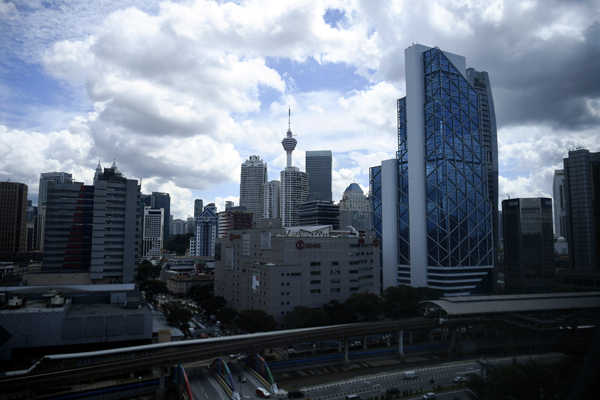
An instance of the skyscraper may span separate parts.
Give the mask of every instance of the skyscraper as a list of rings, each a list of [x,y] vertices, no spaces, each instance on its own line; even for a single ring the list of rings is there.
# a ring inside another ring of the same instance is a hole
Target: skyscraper
[[[101,284],[133,282],[139,256],[139,240],[140,228],[139,221],[140,187],[137,180],[128,179],[118,170],[115,161],[110,168],[97,168],[93,185],[85,185],[81,183],[60,183],[52,182],[48,184],[45,239],[43,272],[82,272],[89,273],[90,282]]]
[[[163,239],[164,209],[153,209],[147,206],[144,209],[143,226],[142,249],[141,257],[148,259],[160,259],[162,255]]]
[[[269,182],[265,183],[263,191],[264,192],[263,211],[263,218],[280,218],[280,194],[281,188],[280,181],[274,180]]]
[[[10,258],[12,253],[24,253],[27,249],[27,197],[28,187],[26,184],[13,182],[0,182],[0,253],[5,257]]]
[[[307,199],[311,201],[316,200],[332,202],[332,154],[330,150],[323,150],[321,151],[307,151],[305,157],[306,174],[308,174],[309,186],[309,193]]]
[[[37,236],[34,241],[36,242],[36,249],[43,250],[44,246],[45,228],[46,200],[47,202],[47,187],[50,182],[69,184],[73,184],[72,174],[64,172],[49,172],[45,173],[41,173],[39,182],[38,193],[38,223]],[[99,162],[95,172],[98,173],[98,168],[100,168],[100,162]]]
[[[190,238],[190,256],[214,256],[215,246],[218,230],[218,220],[217,209],[213,202],[205,206],[203,213],[196,217],[195,236]]]
[[[600,153],[591,153],[586,149],[577,149],[568,152],[568,158],[564,159],[566,206],[567,238],[569,249],[570,269],[577,271],[589,271],[600,275]]]
[[[351,183],[344,192],[342,198],[339,203],[340,217],[340,228],[344,230],[347,226],[351,226],[360,231],[367,230],[371,230],[371,216],[369,199],[364,193],[360,186],[356,183]]]
[[[567,235],[566,228],[567,228],[566,217],[566,202],[564,184],[564,170],[554,170],[553,188],[554,230],[554,236],[566,239]]]
[[[165,240],[169,237],[170,233],[170,224],[171,220],[170,207],[170,195],[167,193],[156,192],[152,192],[151,199],[151,208],[156,209],[162,208],[164,211],[163,234],[163,239]]]
[[[268,182],[267,164],[257,155],[251,155],[241,166],[240,197],[240,206],[246,208],[246,211],[253,214],[253,222],[252,226],[257,229],[263,214],[264,188],[264,184]]]
[[[494,148],[490,122],[489,140],[485,140],[483,130],[483,90],[476,90],[468,80],[464,57],[421,45],[413,45],[405,50],[406,76],[406,97],[398,100],[398,146],[397,159],[382,162],[382,166],[371,168],[371,185],[374,228],[383,236],[383,288],[401,283],[419,287],[426,286],[442,290],[447,296],[490,292],[492,288],[494,264],[494,222],[493,201],[489,181],[494,172],[489,170],[494,160]],[[494,112],[489,89],[489,79],[485,78],[485,93],[490,120]],[[394,245],[386,247],[386,241],[391,241]]]
[[[523,198],[502,200],[505,275],[506,293],[511,294],[542,293],[552,292],[555,286],[554,257],[554,243],[552,225],[552,200],[548,198]]]
[[[308,177],[307,173],[300,171],[299,168],[292,166],[292,153],[296,146],[297,142],[292,136],[291,127],[291,110],[289,110],[288,130],[286,136],[282,142],[283,147],[287,154],[287,165],[284,171],[280,172],[281,189],[280,202],[281,220],[282,226],[287,227],[298,226],[298,206],[306,200],[308,193]]]
[[[203,210],[203,200],[201,199],[195,199],[194,204],[194,217],[197,217]]]

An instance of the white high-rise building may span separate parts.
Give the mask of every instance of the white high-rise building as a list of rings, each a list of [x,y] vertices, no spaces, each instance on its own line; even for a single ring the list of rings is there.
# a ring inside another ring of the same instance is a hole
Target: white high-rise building
[[[280,218],[280,194],[281,188],[280,181],[274,180],[264,184],[264,188],[263,217],[266,218]]]
[[[267,165],[258,155],[251,155],[241,166],[240,197],[240,206],[245,207],[246,211],[253,214],[253,227],[258,228],[263,212],[264,186],[268,181]]]
[[[292,166],[292,153],[296,146],[297,140],[292,137],[291,126],[291,110],[289,110],[288,130],[286,136],[282,142],[283,147],[287,154],[287,165],[284,171],[280,172],[281,189],[280,202],[281,220],[282,226],[287,227],[298,226],[298,206],[306,200],[308,193],[309,186],[308,179],[308,174],[299,170],[299,168]]]
[[[339,203],[340,217],[340,228],[343,229],[350,225],[359,231],[371,229],[371,218],[369,198],[364,193],[360,186],[356,183],[352,183],[345,191]]]
[[[148,206],[144,207],[142,250],[142,258],[149,259],[160,259],[162,255],[163,239],[163,229],[164,211],[162,208],[158,209],[153,209]]]

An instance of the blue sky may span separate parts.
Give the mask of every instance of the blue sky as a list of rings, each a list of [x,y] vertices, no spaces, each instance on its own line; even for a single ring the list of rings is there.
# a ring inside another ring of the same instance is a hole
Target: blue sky
[[[582,146],[600,152],[600,11],[597,1],[432,0],[427,2],[338,0],[252,0],[231,2],[208,0],[174,2],[123,0],[109,2],[0,0],[0,149],[0,179],[28,183],[30,199],[36,203],[40,172],[69,171],[79,181],[90,183],[98,160],[107,168],[114,159],[127,178],[143,179],[143,192],[161,191],[171,193],[174,218],[185,218],[192,213],[195,197],[223,208],[226,199],[238,203],[240,164],[255,153],[269,164],[269,179],[277,179],[286,162],[281,143],[288,126],[288,106],[292,109],[291,127],[298,141],[292,162],[303,170],[306,150],[333,150],[333,194],[337,200],[352,181],[368,191],[368,168],[394,156],[396,148],[396,99],[404,95],[404,49],[416,42],[465,56],[469,67],[489,71],[499,127],[500,198],[551,196],[553,170],[560,168],[569,148]]]

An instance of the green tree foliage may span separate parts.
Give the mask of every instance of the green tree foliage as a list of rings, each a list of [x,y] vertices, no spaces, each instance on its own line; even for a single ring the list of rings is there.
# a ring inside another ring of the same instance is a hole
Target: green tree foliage
[[[186,308],[178,302],[170,302],[163,305],[163,310],[166,317],[167,321],[170,325],[179,327],[180,328],[186,328],[192,316],[192,312]]]
[[[189,294],[190,298],[194,300],[198,304],[200,305],[204,302],[213,298],[214,294],[214,284],[197,284],[190,287]]]
[[[226,325],[232,325],[236,319],[238,315],[238,312],[234,308],[226,306],[224,306],[215,311],[214,315],[215,315],[217,319]]]
[[[266,332],[274,330],[276,325],[274,317],[261,310],[244,310],[239,313],[237,320],[237,324],[239,328],[245,331],[250,333],[259,332]]]
[[[137,275],[137,282],[141,282],[147,279],[156,279],[160,276],[161,268],[159,265],[153,265],[149,260],[144,260],[138,264]]]
[[[175,253],[179,256],[184,256],[186,252],[189,247],[190,239],[193,236],[190,232],[185,234],[173,235],[168,238],[164,241],[163,248],[170,251]]]
[[[373,321],[378,319],[384,313],[384,304],[380,297],[372,293],[354,293],[346,300],[345,305],[355,316],[358,321]]]
[[[351,323],[356,321],[356,317],[352,311],[347,307],[345,303],[340,303],[336,300],[332,300],[322,307],[323,311],[328,315],[329,319],[329,324],[334,325]]]
[[[169,292],[167,286],[163,282],[156,280],[147,279],[140,283],[140,290],[145,292],[151,296],[162,294],[168,294]]]
[[[329,317],[327,313],[321,309],[317,308],[311,308],[299,306],[296,306],[290,313],[283,318],[283,322],[291,329],[300,328],[320,326],[324,326],[329,324]]]
[[[220,296],[216,296],[214,297],[209,299],[201,303],[201,307],[210,315],[211,314],[215,314],[220,308],[224,307],[227,303],[227,302],[224,297]]]

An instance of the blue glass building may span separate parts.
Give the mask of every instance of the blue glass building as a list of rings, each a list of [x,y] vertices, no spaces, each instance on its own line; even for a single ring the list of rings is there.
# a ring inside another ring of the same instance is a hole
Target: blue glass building
[[[493,139],[483,136],[483,96],[491,96],[488,79],[487,93],[476,90],[467,77],[464,57],[421,45],[414,45],[405,50],[407,96],[397,101],[398,133],[397,159],[384,161],[382,165],[371,169],[371,182],[373,226],[382,239],[382,270],[383,287],[407,284],[418,287],[425,286],[442,290],[447,296],[491,292],[494,267],[494,193],[490,192],[489,180],[495,178],[490,157],[498,152],[490,145],[495,139],[495,119],[493,130]],[[487,120],[493,112],[493,102],[486,100]]]

